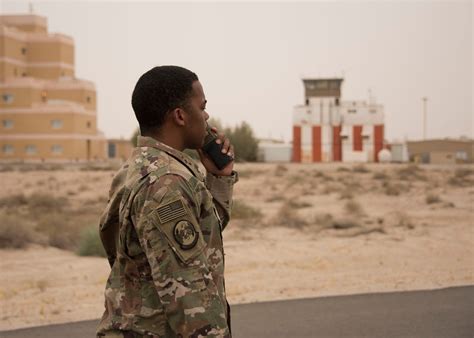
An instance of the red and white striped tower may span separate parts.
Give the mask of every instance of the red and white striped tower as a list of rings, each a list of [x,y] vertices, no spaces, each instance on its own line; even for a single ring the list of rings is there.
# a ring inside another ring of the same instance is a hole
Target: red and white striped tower
[[[383,107],[372,102],[358,101],[341,101],[341,85],[344,79],[338,78],[328,78],[324,79],[304,79],[305,93],[305,104],[294,108],[293,123],[293,162],[301,162],[305,163],[342,161],[349,162],[365,162],[378,161],[377,154],[383,148],[384,130],[384,120]]]

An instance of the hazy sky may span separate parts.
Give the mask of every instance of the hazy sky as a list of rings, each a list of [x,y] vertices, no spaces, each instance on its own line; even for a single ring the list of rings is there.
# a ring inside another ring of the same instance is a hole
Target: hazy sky
[[[137,126],[130,103],[131,93],[139,75],[156,65],[173,64],[184,66],[198,73],[208,100],[208,112],[226,125],[234,125],[242,121],[250,122],[258,137],[281,137],[290,141],[293,106],[304,103],[302,77],[343,76],[342,100],[366,100],[370,89],[378,102],[384,105],[386,114],[386,136],[388,140],[408,138],[419,139],[422,135],[422,96],[428,96],[428,137],[444,137],[473,136],[473,6],[471,1],[450,1],[443,2],[414,1],[382,2],[226,2],[222,3],[196,2],[32,1],[35,14],[48,17],[49,32],[59,32],[73,37],[75,44],[76,77],[93,81],[98,89],[98,127],[109,137],[129,137]],[[0,0],[0,12],[7,14],[28,12],[28,1]]]

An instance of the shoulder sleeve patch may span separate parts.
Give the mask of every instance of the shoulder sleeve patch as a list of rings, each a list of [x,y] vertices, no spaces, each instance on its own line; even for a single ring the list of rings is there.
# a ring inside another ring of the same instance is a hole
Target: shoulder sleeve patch
[[[183,216],[186,215],[186,211],[182,201],[181,199],[177,199],[177,200],[172,201],[158,208],[157,211],[158,216],[161,223],[166,223]]]
[[[154,211],[147,215],[148,221],[157,226],[159,230],[166,238],[172,250],[182,262],[186,264],[190,262],[202,252],[205,248],[206,244],[198,223],[181,197],[178,197],[162,205]]]

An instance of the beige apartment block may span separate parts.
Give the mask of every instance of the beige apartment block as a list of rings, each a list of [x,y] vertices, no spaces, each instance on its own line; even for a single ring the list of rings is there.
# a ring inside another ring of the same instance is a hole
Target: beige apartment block
[[[35,15],[0,15],[0,160],[21,161],[79,161],[102,160],[107,158],[107,142],[103,134],[97,129],[96,96],[95,86],[92,82],[76,78],[74,70],[74,41],[66,35],[48,33],[46,18]]]

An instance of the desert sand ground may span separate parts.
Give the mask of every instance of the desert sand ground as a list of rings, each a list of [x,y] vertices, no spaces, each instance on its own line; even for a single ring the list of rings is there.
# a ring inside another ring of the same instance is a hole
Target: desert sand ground
[[[472,166],[422,166],[373,164],[364,166],[335,164],[315,165],[240,164],[236,166],[241,178],[235,189],[235,205],[234,218],[224,232],[226,259],[226,286],[230,304],[319,296],[437,288],[474,283],[474,237],[473,226],[474,172]],[[0,330],[47,324],[99,318],[103,310],[103,291],[109,268],[105,258],[81,257],[76,254],[79,230],[87,226],[96,226],[98,215],[106,203],[108,186],[113,174],[112,170],[81,170],[71,168],[62,170],[6,171],[0,173],[2,188],[0,192],[0,244],[5,247],[14,242],[17,235],[30,240],[22,249],[0,248]]]

